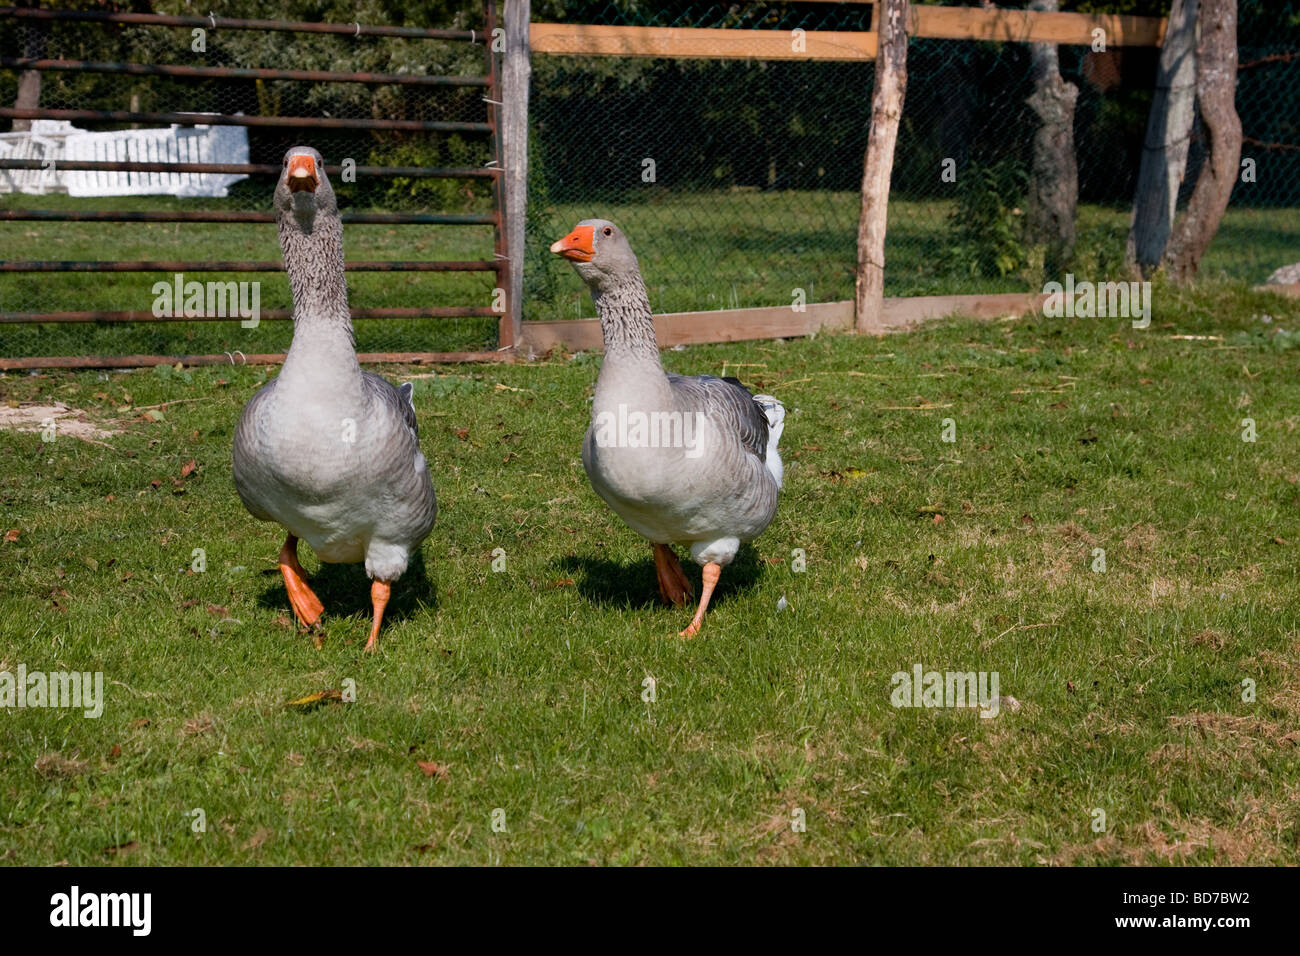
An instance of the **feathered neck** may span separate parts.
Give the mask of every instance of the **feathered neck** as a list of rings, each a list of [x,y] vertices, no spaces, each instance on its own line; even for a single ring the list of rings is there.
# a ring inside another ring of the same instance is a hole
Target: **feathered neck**
[[[662,370],[651,308],[645,286],[639,271],[635,270],[591,290],[594,305],[600,318],[606,363],[612,360],[617,363],[631,362],[651,364]]]
[[[349,392],[359,390],[360,374],[348,304],[344,264],[341,221],[338,216],[318,214],[308,219],[290,211],[280,216],[279,237],[292,292],[294,332],[292,343],[281,376],[315,387],[328,383],[329,387]]]
[[[341,324],[352,334],[345,279],[341,221],[338,217],[318,214],[306,221],[291,212],[279,218],[279,237],[293,296],[293,318],[296,333],[303,325]]]

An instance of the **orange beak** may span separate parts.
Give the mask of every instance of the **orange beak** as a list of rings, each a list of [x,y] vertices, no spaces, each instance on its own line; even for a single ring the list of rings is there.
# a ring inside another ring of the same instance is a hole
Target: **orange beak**
[[[594,255],[594,227],[587,225],[579,225],[569,234],[552,245],[550,251],[572,261],[581,262],[590,262]]]
[[[304,191],[315,192],[319,182],[315,168],[314,158],[309,154],[298,154],[289,158],[287,173],[289,189],[293,192]]]

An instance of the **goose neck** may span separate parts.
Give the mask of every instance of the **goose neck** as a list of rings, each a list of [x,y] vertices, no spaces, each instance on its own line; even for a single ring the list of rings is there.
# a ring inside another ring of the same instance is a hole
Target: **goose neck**
[[[348,304],[340,223],[336,218],[318,218],[309,233],[281,222],[280,237],[292,293],[294,336],[280,377],[315,388],[325,385],[340,393],[353,393],[360,388],[360,368],[356,357],[353,331]]]
[[[601,324],[606,362],[646,364],[662,369],[651,308],[644,284],[639,274],[635,273],[623,281],[593,293],[593,299]]]

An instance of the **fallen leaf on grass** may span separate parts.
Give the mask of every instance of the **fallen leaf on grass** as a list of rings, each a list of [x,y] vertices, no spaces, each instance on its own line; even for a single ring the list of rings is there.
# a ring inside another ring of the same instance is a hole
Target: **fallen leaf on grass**
[[[305,711],[312,710],[327,703],[336,702],[342,702],[342,692],[338,689],[325,689],[287,703],[285,706]]]
[[[20,529],[8,529],[4,535],[4,541],[12,543],[18,541],[20,534]]]
[[[181,478],[185,478],[192,474],[197,468],[197,462],[193,459],[191,459],[183,465],[180,472]]]
[[[139,718],[131,722],[130,727],[135,728],[142,728],[150,725],[151,721],[149,718]]]
[[[551,582],[548,586],[553,589],[574,586],[576,582],[571,578],[564,578]]]
[[[863,469],[852,467],[842,472],[837,471],[821,472],[822,477],[826,478],[833,483],[840,484],[853,482],[859,480],[867,474]]]
[[[273,831],[261,826],[242,846],[241,849],[246,850],[250,850],[257,849],[273,836]]]
[[[119,856],[124,856],[138,849],[140,845],[137,841],[132,840],[121,844],[104,848],[103,853],[110,856],[118,855]]]
[[[215,729],[215,724],[211,717],[205,715],[201,717],[191,719],[186,721],[182,728],[182,736],[192,736],[206,733]]]
[[[416,761],[419,767],[426,777],[432,777],[445,778],[448,774],[448,767],[433,761]]]

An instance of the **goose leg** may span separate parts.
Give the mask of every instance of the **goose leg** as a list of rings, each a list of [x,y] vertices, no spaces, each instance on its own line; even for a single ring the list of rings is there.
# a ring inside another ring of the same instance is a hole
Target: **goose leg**
[[[693,590],[683,571],[679,560],[670,545],[652,543],[656,571],[661,598],[667,603],[680,607],[685,606],[688,594],[693,597]]]
[[[308,585],[306,574],[297,557],[297,537],[288,535],[279,555],[279,565],[290,601],[297,617],[305,627],[310,628],[316,624],[324,610],[322,604]]]
[[[691,638],[698,634],[714,589],[720,577],[721,566],[713,561],[703,566],[702,573],[703,586],[699,605],[695,615],[688,627],[679,633],[680,637]]]
[[[373,625],[365,649],[367,651],[373,651],[377,648],[378,638],[384,611],[391,595],[391,584],[387,582],[376,579],[372,583],[371,592],[373,611]]]

